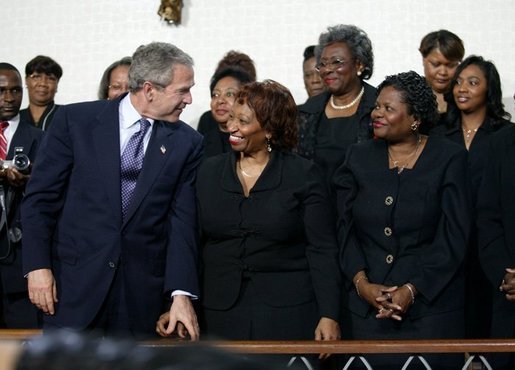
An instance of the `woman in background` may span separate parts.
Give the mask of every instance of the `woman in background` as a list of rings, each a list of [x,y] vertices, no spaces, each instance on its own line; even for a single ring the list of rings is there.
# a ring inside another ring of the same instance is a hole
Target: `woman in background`
[[[129,90],[128,74],[132,61],[132,57],[125,57],[112,63],[105,71],[102,76],[98,93],[98,98],[112,100]]]
[[[229,141],[229,135],[227,127],[227,123],[235,98],[243,84],[251,82],[252,78],[249,74],[242,69],[234,66],[230,66],[222,69],[213,76],[210,84],[211,100],[210,105],[211,109],[210,113],[212,117],[217,124],[217,129],[208,130],[204,134],[204,158],[227,152],[232,151]]]
[[[457,68],[450,85],[450,92],[448,96],[448,111],[443,124],[432,130],[431,134],[444,136],[469,150],[468,158],[470,181],[470,191],[472,198],[472,205],[476,204],[478,190],[482,180],[484,171],[488,164],[487,154],[491,136],[500,129],[510,124],[510,116],[504,109],[502,101],[501,81],[495,65],[479,56],[469,56]],[[491,287],[480,264],[477,248],[477,229],[473,226],[467,255],[465,272],[466,276],[465,312],[467,325],[465,334],[469,338],[490,338],[491,298]]]
[[[351,25],[338,25],[328,28],[327,32],[321,34],[315,51],[317,60],[317,68],[328,90],[311,98],[299,108],[299,138],[298,153],[302,156],[312,160],[320,166],[328,183],[337,167],[343,163],[347,149],[351,144],[363,141],[371,137],[370,114],[375,102],[376,92],[375,88],[364,82],[372,76],[374,62],[371,42],[366,33],[358,27]]]
[[[344,277],[343,312],[341,323],[343,337],[351,339],[439,339],[464,337],[463,296],[464,278],[462,266],[471,222],[467,192],[467,154],[465,149],[443,138],[423,135],[420,130],[435,123],[438,119],[436,100],[426,80],[413,71],[388,77],[378,88],[379,95],[372,116],[375,139],[351,146],[344,165],[335,173],[334,180],[338,212],[338,236],[341,250],[340,261]],[[399,369],[409,356],[367,355],[374,369]],[[424,355],[434,369],[457,369],[463,356],[443,355]]]
[[[27,108],[20,111],[20,119],[33,125],[45,131],[49,126],[55,113],[59,106],[55,104],[54,99],[57,91],[60,78],[62,77],[63,71],[60,65],[50,57],[39,55],[28,62],[25,68],[25,82],[27,87],[29,99],[29,104]]]
[[[256,81],[256,69],[253,60],[246,54],[233,50],[229,50],[219,62],[211,79],[211,86],[215,77],[220,71],[229,67],[239,68],[248,74],[252,81]],[[212,130],[218,130],[219,127],[210,110],[203,113],[200,118],[198,123],[197,130],[199,132],[203,135]]]
[[[427,34],[421,41],[419,49],[423,59],[423,64],[425,77],[432,89],[437,99],[438,107],[438,111],[441,115],[447,111],[447,104],[443,95],[449,91],[450,83],[457,67],[463,58],[465,52],[462,40],[455,34],[447,30],[439,30]]]
[[[304,86],[309,98],[319,94],[325,90],[325,87],[318,71],[316,68],[317,60],[315,56],[315,45],[311,45],[306,47],[303,54],[303,76]]]

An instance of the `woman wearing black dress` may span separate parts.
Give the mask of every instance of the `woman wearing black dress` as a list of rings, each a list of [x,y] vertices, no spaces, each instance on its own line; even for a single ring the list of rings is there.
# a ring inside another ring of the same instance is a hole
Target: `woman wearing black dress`
[[[350,148],[344,165],[337,170],[334,181],[339,215],[338,236],[341,249],[340,262],[344,277],[343,313],[341,323],[343,336],[354,339],[400,339],[459,338],[463,336],[463,290],[464,282],[462,266],[470,227],[469,200],[467,193],[467,151],[444,138],[423,136],[418,130],[436,122],[438,115],[435,98],[426,80],[413,71],[388,77],[378,88],[379,93],[372,117],[376,139],[354,145]],[[400,368],[409,356],[367,356],[375,369]],[[460,357],[429,355],[424,357],[437,369],[455,369],[460,362]]]
[[[198,208],[202,238],[203,293],[202,298],[207,334],[228,339],[243,340],[258,339],[293,340],[309,339],[326,340],[339,338],[338,318],[339,314],[340,276],[337,261],[337,245],[331,209],[322,175],[315,164],[290,152],[297,140],[296,106],[289,90],[274,81],[252,83],[242,86],[232,108],[227,125],[233,152],[205,159],[198,172],[197,181]]]

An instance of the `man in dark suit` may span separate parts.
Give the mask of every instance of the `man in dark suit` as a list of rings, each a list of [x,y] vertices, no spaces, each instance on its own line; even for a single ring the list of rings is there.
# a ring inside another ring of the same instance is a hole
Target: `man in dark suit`
[[[0,275],[1,307],[0,314],[4,319],[6,328],[35,328],[40,327],[40,319],[37,310],[28,299],[27,282],[22,273],[21,250],[21,237],[20,214],[19,209],[30,167],[25,169],[21,165],[17,169],[4,160],[12,160],[15,154],[26,156],[33,162],[38,148],[43,135],[42,131],[32,126],[20,117],[19,113],[23,95],[22,81],[19,71],[12,65],[8,63],[0,63],[0,161],[2,165],[0,169]],[[16,164],[28,163],[23,161]]]
[[[171,300],[169,332],[176,330],[182,338],[188,334],[195,340],[200,333],[191,300],[198,295],[197,266],[197,232],[194,187],[196,168],[202,157],[202,136],[178,118],[183,109],[192,102],[190,90],[194,83],[193,59],[172,44],[152,43],[136,49],[129,73],[130,92],[115,99],[62,106],[57,113],[41,147],[22,207],[22,223],[24,227],[24,270],[28,277],[29,294],[32,302],[45,313],[44,329],[67,327],[80,330],[97,328],[105,333],[140,336],[155,334],[155,325],[166,299]]]

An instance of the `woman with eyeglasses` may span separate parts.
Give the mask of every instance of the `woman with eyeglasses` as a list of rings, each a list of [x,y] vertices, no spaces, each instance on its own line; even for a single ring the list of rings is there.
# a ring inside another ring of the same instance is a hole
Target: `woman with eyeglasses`
[[[343,163],[347,149],[351,144],[363,141],[371,137],[370,113],[374,106],[376,95],[376,89],[364,81],[372,77],[374,60],[371,41],[363,30],[353,25],[337,25],[328,28],[327,32],[321,34],[315,52],[317,60],[317,68],[326,87],[327,91],[311,98],[299,108],[299,138],[298,153],[304,157],[312,160],[321,166],[328,183],[337,167]]]
[[[132,61],[132,57],[125,57],[112,63],[105,71],[102,76],[98,93],[98,98],[112,100],[116,98],[129,90],[128,75]]]
[[[51,122],[52,118],[58,107],[54,101],[55,95],[57,91],[59,81],[63,73],[61,66],[50,57],[39,55],[28,62],[25,68],[25,82],[27,87],[29,98],[29,104],[27,108],[20,111],[20,115],[21,119],[45,131]]]
[[[210,111],[212,118],[216,123],[216,127],[206,131],[204,134],[204,158],[232,151],[229,141],[229,133],[227,128],[227,124],[236,96],[242,85],[253,81],[253,78],[243,69],[236,66],[228,66],[216,72],[211,79],[210,90],[211,94]]]

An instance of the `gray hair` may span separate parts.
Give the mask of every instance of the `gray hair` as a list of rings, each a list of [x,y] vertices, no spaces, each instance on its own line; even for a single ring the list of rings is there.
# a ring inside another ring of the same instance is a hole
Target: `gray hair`
[[[333,26],[327,28],[327,32],[320,34],[319,39],[319,43],[315,49],[315,55],[318,62],[325,47],[333,43],[340,42],[347,44],[354,58],[363,64],[364,68],[363,72],[360,77],[363,80],[369,79],[373,73],[374,59],[372,47],[372,43],[365,31],[358,27],[353,25],[345,25],[342,24]]]
[[[188,67],[193,67],[193,59],[186,53],[172,44],[160,42],[154,42],[138,47],[132,57],[132,63],[129,72],[129,91],[136,92],[142,88],[146,80],[158,86],[163,87],[167,86],[173,81],[173,67],[176,65],[184,65]]]

